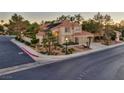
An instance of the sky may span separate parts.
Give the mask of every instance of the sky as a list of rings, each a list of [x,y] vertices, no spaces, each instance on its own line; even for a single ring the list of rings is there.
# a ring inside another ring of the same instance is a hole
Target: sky
[[[39,23],[43,20],[51,20],[55,19],[60,16],[63,15],[72,15],[79,14],[80,13],[84,19],[94,18],[92,17],[98,12],[0,12],[0,20],[4,20],[5,22],[9,22],[8,21],[14,13],[16,13],[23,16],[25,20],[28,20],[32,22],[38,22]],[[111,15],[112,19],[116,22],[120,22],[120,20],[124,20],[124,12],[99,12],[104,15],[107,14]]]

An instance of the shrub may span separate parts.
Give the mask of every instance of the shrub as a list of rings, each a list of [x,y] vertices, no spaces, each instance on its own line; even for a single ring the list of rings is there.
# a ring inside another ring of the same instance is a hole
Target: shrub
[[[67,41],[67,46],[68,45],[74,45],[79,44],[74,42],[70,41],[68,43]],[[66,45],[66,44],[65,42],[63,45]]]
[[[15,39],[18,40],[18,37],[16,35]]]
[[[15,38],[16,40],[20,41],[21,38],[20,38],[16,36]]]
[[[35,45],[30,43],[30,46],[33,48],[35,48]]]
[[[30,43],[25,41],[24,43],[29,46],[32,44]]]
[[[67,49],[67,54],[71,54],[75,51],[74,48],[71,48]],[[63,47],[62,52],[65,53],[65,48],[64,49]]]
[[[63,48],[63,45],[62,45],[58,43],[56,45],[61,48]]]
[[[115,40],[116,36],[116,33],[114,32],[112,33],[111,34],[111,40]]]
[[[124,41],[124,37],[120,37],[120,40]]]
[[[63,48],[61,52],[64,53],[65,53],[65,48]]]
[[[42,51],[39,53],[44,54],[48,54],[48,52],[46,51]]]
[[[24,40],[20,38],[20,40],[19,41],[23,43],[24,42],[26,42]]]
[[[32,39],[31,42],[33,44],[35,44],[39,42],[39,39]]]
[[[70,48],[69,50],[68,48],[68,53],[71,54],[75,51],[74,48]]]

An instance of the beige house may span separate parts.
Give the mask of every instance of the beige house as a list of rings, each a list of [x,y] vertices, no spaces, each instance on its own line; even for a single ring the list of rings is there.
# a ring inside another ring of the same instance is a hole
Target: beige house
[[[45,37],[45,33],[40,31],[40,33],[39,31],[36,35],[36,38],[39,39],[39,45],[42,45],[43,38]]]
[[[67,41],[64,39],[68,38],[68,42],[71,41],[79,44],[80,45],[86,44],[86,43],[90,41],[88,40],[92,41],[92,40],[94,36],[94,35],[86,31],[82,31],[82,26],[78,23],[67,20],[65,20],[59,23],[53,24],[46,24],[42,25],[42,29],[45,30],[47,30],[48,29],[52,31],[53,35],[55,35],[57,39],[60,44],[63,44]],[[43,34],[39,34],[41,33],[40,31],[37,35],[37,38],[40,39],[40,43],[42,41],[44,34],[42,33]]]

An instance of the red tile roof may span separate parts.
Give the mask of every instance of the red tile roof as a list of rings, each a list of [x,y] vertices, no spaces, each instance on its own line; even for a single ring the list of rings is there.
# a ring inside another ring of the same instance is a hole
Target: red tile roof
[[[44,36],[45,34],[45,33],[40,31],[40,32],[37,33],[38,36]]]
[[[80,26],[80,24],[76,22],[73,22],[69,20],[65,20],[61,22],[60,23],[60,24],[55,27],[51,28],[53,29],[61,27],[66,27],[67,28],[76,26]]]
[[[48,23],[41,25],[41,27],[43,30],[50,29],[54,29],[62,27],[66,27],[67,28],[76,26],[80,26],[80,24],[76,22],[73,22],[69,20],[64,20],[58,23],[52,24]]]

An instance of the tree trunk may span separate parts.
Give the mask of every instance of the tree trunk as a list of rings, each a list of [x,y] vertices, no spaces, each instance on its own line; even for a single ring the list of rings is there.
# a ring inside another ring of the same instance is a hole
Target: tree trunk
[[[52,54],[51,53],[51,42],[49,40],[48,45],[49,49],[48,50],[48,55]]]

